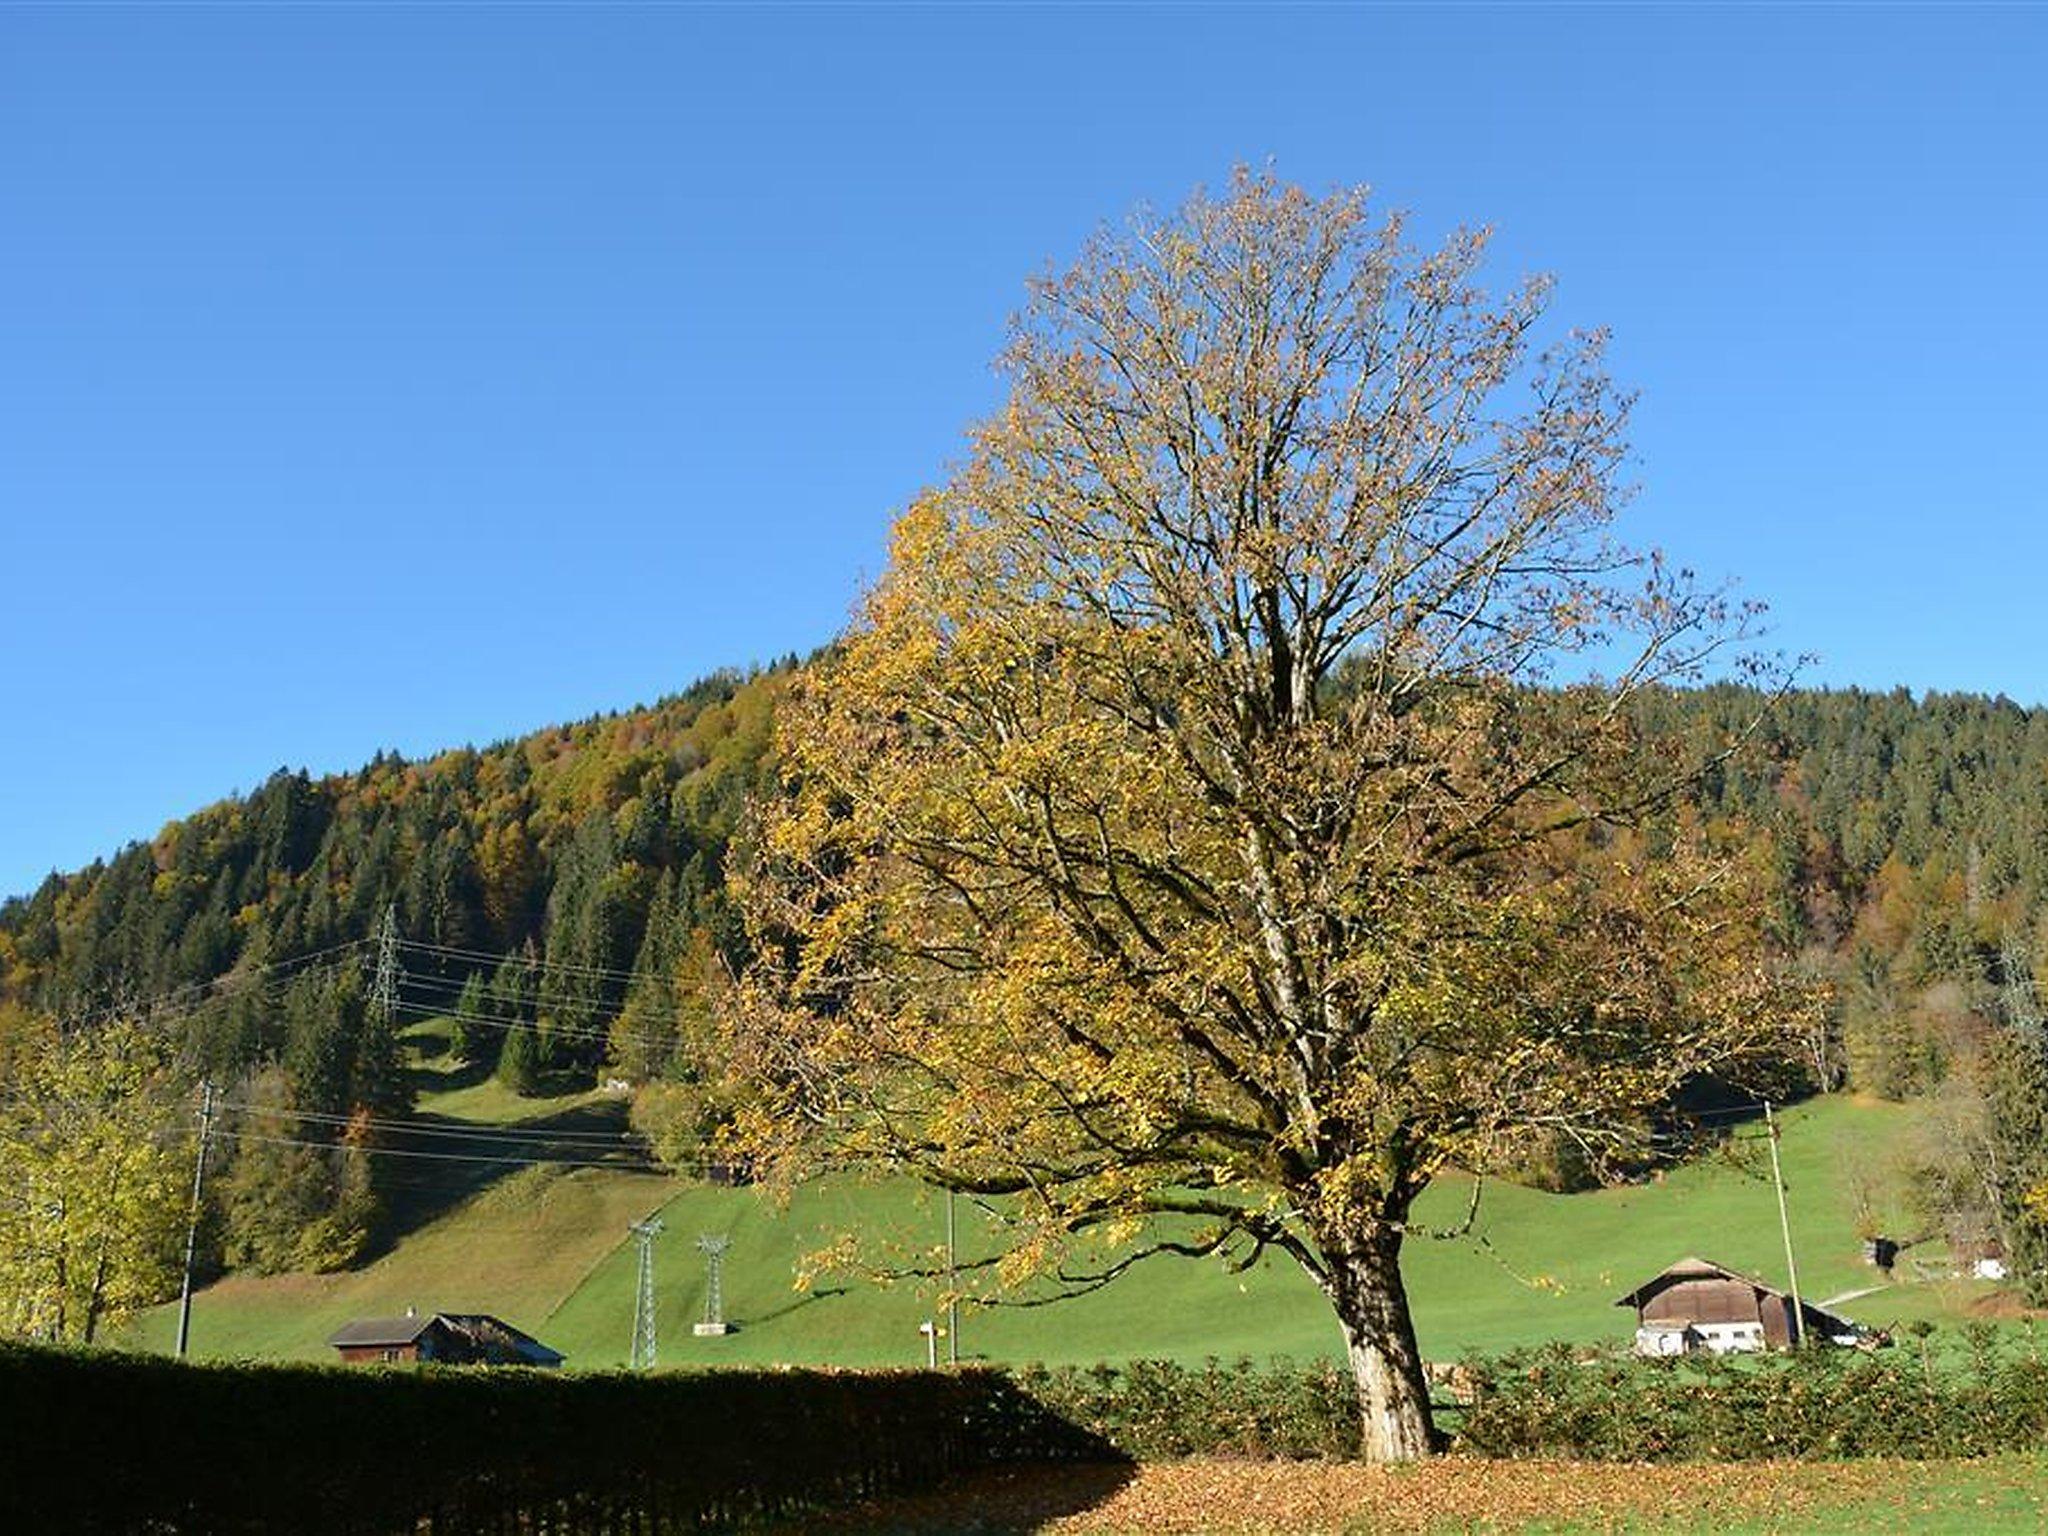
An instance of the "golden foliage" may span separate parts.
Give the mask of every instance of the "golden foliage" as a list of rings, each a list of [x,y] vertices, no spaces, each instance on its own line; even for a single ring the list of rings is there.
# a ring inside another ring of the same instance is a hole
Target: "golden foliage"
[[[183,1107],[164,1043],[136,1024],[119,1022],[52,1041],[17,1070],[0,1102],[0,1330],[35,1338],[90,1342],[109,1320],[163,1298],[174,1286],[176,1257],[185,1222],[184,1184],[190,1175],[183,1148],[166,1136]]]
[[[837,651],[795,684],[777,724],[786,777],[736,884],[766,960],[752,978],[740,1070],[781,1095],[747,1122],[765,1151],[916,1168],[957,1189],[1007,1196],[1015,1247],[993,1278],[1102,1279],[1078,1254],[1087,1237],[1163,1216],[1177,1252],[1290,1251],[1348,1312],[1359,1293],[1383,1294],[1414,1196],[1448,1164],[1485,1170],[1533,1126],[1609,1148],[1675,1083],[1742,1050],[1781,1001],[1752,919],[1761,904],[1743,848],[1661,812],[1695,764],[1630,728],[1630,697],[1694,675],[1742,630],[1745,614],[1608,542],[1625,404],[1599,371],[1597,338],[1531,356],[1541,284],[1491,305],[1471,282],[1484,241],[1463,236],[1419,259],[1351,193],[1320,199],[1244,176],[1226,194],[1092,248],[1070,273],[1039,285],[1005,356],[1013,393],[956,476],[903,513],[885,573]]]

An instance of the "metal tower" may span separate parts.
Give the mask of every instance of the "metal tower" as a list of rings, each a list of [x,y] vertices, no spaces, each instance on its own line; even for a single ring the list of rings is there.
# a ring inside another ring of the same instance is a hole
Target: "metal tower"
[[[657,1346],[653,1258],[653,1239],[664,1229],[662,1220],[657,1214],[630,1226],[638,1247],[638,1279],[631,1368],[637,1370],[652,1370],[656,1364]]]
[[[707,1264],[707,1288],[703,1319],[696,1329],[699,1334],[718,1335],[729,1331],[723,1315],[722,1280],[723,1259],[732,1241],[726,1234],[702,1234],[695,1245],[705,1255]]]
[[[398,936],[395,904],[387,904],[379,927],[377,960],[370,1004],[387,1028],[394,1028],[399,1004],[398,989],[402,974],[398,957]]]

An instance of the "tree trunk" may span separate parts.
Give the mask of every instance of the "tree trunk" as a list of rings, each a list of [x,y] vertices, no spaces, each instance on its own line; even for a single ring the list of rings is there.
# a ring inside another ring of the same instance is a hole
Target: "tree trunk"
[[[1362,1419],[1362,1451],[1367,1460],[1377,1462],[1407,1461],[1429,1454],[1437,1446],[1428,1386],[1399,1267],[1401,1233],[1383,1225],[1362,1238],[1354,1234],[1342,1241],[1319,1244],[1329,1274],[1325,1289],[1339,1319],[1357,1388]]]
[[[54,1311],[50,1338],[57,1342],[67,1342],[69,1269],[67,1260],[59,1238],[60,1246],[55,1259]]]
[[[103,1310],[103,1303],[109,1264],[106,1248],[103,1244],[97,1259],[93,1281],[87,1296],[82,1342],[89,1345],[95,1341],[97,1326]]]

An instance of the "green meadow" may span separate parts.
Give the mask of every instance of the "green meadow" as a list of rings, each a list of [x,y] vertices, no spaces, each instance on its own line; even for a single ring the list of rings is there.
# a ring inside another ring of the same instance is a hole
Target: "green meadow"
[[[858,1272],[811,1271],[813,1257],[853,1233],[872,1256],[901,1269],[932,1268],[944,1255],[944,1197],[908,1181],[821,1180],[781,1204],[757,1190],[716,1187],[620,1169],[476,1165],[423,1159],[402,1171],[399,1205],[411,1228],[373,1263],[340,1275],[228,1276],[196,1296],[192,1348],[206,1357],[324,1359],[326,1335],[349,1318],[446,1309],[494,1312],[568,1354],[571,1368],[617,1368],[629,1358],[637,1268],[629,1224],[658,1212],[665,1226],[654,1247],[662,1365],[771,1364],[883,1365],[921,1362],[925,1319],[944,1325],[936,1281],[880,1283]],[[1631,1321],[1613,1298],[1672,1261],[1693,1253],[1783,1283],[1784,1259],[1761,1125],[1742,1124],[1709,1156],[1642,1184],[1564,1196],[1491,1182],[1469,1233],[1409,1242],[1404,1265],[1425,1353],[1437,1359],[1549,1340],[1585,1342],[1626,1337]],[[1159,1256],[1104,1289],[1050,1306],[963,1306],[957,1346],[962,1359],[1004,1363],[1335,1354],[1339,1342],[1324,1301],[1291,1262],[1277,1255],[1240,1274],[1218,1261]],[[1786,1111],[1781,1144],[1803,1293],[1824,1300],[1881,1283],[1860,1257],[1856,1192],[1912,1123],[1907,1107],[1837,1096]],[[454,1125],[621,1126],[622,1106],[589,1093],[526,1101],[428,1056],[420,1062],[420,1114]],[[1840,1307],[1871,1323],[1967,1318],[1989,1288],[1978,1282],[1894,1284]],[[707,1233],[730,1237],[723,1288],[731,1335],[695,1338],[705,1299],[706,1264],[696,1242]],[[1450,1227],[1465,1217],[1471,1186],[1454,1178],[1430,1192],[1417,1220]],[[176,1309],[164,1306],[133,1323],[123,1342],[155,1350],[171,1347]],[[988,1217],[966,1200],[955,1207],[961,1257],[989,1251]]]

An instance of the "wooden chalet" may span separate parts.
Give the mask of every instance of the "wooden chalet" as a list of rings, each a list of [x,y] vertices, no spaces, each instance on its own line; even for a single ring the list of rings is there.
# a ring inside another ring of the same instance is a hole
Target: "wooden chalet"
[[[1793,1305],[1790,1294],[1759,1279],[1696,1257],[1688,1256],[1617,1300],[1615,1305],[1634,1308],[1637,1316],[1636,1353],[1653,1356],[1677,1355],[1699,1350],[1722,1353],[1784,1348],[1791,1342]],[[1801,1298],[1798,1312],[1806,1339],[1860,1347],[1873,1339],[1868,1329]]]
[[[423,1317],[411,1311],[402,1317],[366,1319],[346,1324],[327,1340],[345,1363],[433,1363],[467,1365],[514,1365],[551,1369],[561,1367],[566,1357],[502,1320],[483,1314],[436,1313]]]

